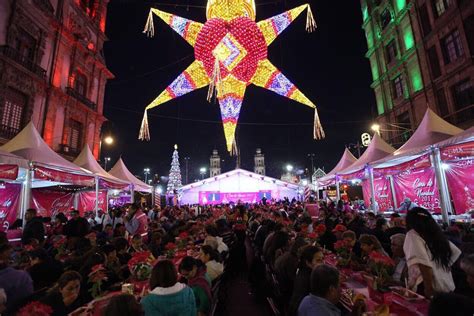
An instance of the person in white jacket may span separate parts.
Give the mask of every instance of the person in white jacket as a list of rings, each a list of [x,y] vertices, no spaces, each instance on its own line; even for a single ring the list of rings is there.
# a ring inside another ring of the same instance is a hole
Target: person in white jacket
[[[423,282],[424,294],[427,298],[431,298],[435,293],[446,293],[454,291],[455,287],[451,271],[451,267],[460,256],[461,252],[455,245],[448,240],[439,226],[428,211],[420,207],[416,207],[408,212],[406,219],[407,227],[407,232],[403,248],[407,262],[409,279],[408,286],[416,291],[417,287]]]

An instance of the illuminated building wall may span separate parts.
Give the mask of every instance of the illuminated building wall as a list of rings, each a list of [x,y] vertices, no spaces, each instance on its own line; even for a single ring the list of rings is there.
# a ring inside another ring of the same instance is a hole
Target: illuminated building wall
[[[419,124],[428,106],[448,121],[462,128],[472,126],[474,122],[474,72],[473,67],[474,45],[474,1],[464,0],[459,1],[447,0],[361,0],[363,27],[366,35],[368,51],[365,56],[369,59],[373,80],[371,86],[374,91],[378,123],[382,126],[382,136],[395,147],[404,143]]]
[[[72,161],[85,144],[89,144],[96,158],[99,157],[101,125],[105,120],[103,113],[103,103],[106,80],[114,77],[106,67],[102,51],[103,44],[106,39],[104,31],[108,0],[46,0],[42,1],[0,1],[0,144],[4,143],[16,135],[28,122],[32,121],[49,146]]]

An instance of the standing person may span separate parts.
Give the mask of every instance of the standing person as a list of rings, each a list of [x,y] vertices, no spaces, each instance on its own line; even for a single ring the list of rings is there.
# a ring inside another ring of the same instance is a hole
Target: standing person
[[[84,237],[89,233],[90,227],[88,221],[83,217],[81,217],[78,210],[72,210],[71,213],[71,218],[68,222],[64,227],[64,234],[69,237]]]
[[[32,239],[36,239],[41,243],[44,241],[45,231],[42,218],[43,217],[37,216],[37,210],[32,208],[26,210],[25,217],[26,223],[23,230],[22,239],[22,244],[27,244]]]
[[[304,298],[298,308],[298,316],[311,316],[315,315],[320,316],[340,316],[341,312],[336,305],[339,302],[341,289],[340,288],[339,272],[333,267],[326,265],[320,265],[313,270],[310,281],[311,285],[311,293]]]
[[[416,203],[412,202],[410,198],[406,197],[402,203],[401,203],[400,207],[395,210],[399,212],[405,213],[417,207],[419,207]]]
[[[459,249],[446,238],[441,229],[428,211],[420,207],[416,207],[408,212],[406,219],[407,225],[407,233],[403,248],[407,260],[409,279],[408,286],[415,290],[422,282],[424,289],[424,295],[428,298],[430,298],[436,293],[454,292],[455,286],[451,272],[451,266],[459,257],[461,253]]]
[[[124,218],[125,226],[127,230],[130,235],[134,235],[138,234],[143,237],[147,236],[148,227],[147,216],[136,204],[131,204],[128,209],[128,213]]]
[[[149,283],[150,291],[141,301],[146,316],[158,315],[181,316],[196,316],[196,304],[195,297],[191,288],[182,283],[179,283],[176,269],[174,264],[168,260],[161,260],[153,268]]]

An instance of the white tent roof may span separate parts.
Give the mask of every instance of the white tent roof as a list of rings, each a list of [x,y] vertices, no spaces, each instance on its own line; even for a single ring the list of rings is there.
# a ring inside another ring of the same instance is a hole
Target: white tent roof
[[[373,166],[379,168],[393,166],[416,158],[420,156],[432,145],[452,137],[453,136],[462,132],[463,130],[445,121],[430,109],[428,108],[420,124],[414,133],[406,143],[398,149],[391,155],[384,158],[379,161],[374,161]]]
[[[31,161],[62,169],[67,169],[66,171],[78,172],[84,174],[91,174],[88,171],[77,166],[71,162],[65,159],[51,149],[44,141],[36,129],[31,121],[30,121],[24,129],[8,142],[0,148],[3,150],[19,156]]]
[[[234,170],[229,171],[216,176],[204,179],[197,182],[188,184],[182,187],[181,190],[183,192],[187,190],[199,187],[209,183],[218,181],[221,179],[229,177],[237,174],[246,176],[246,177],[259,179],[262,181],[272,183],[278,185],[287,187],[295,190],[300,187],[296,184],[287,182],[267,176],[261,175],[253,172],[238,168]]]
[[[109,174],[124,181],[125,181],[134,185],[134,189],[137,191],[147,192],[151,192],[151,186],[148,185],[134,176],[128,169],[125,165],[121,157],[109,172]]]
[[[326,185],[331,184],[327,182],[332,182],[335,178],[336,173],[343,170],[351,165],[358,160],[356,159],[353,154],[346,148],[345,147],[344,153],[335,167],[323,177],[317,180],[320,184],[321,185]]]
[[[0,164],[8,164],[17,165],[22,168],[28,168],[28,161],[25,159],[21,157],[4,150],[0,149]]]
[[[338,174],[349,174],[360,170],[365,167],[369,163],[381,159],[394,152],[395,150],[394,148],[384,141],[378,133],[375,133],[369,145],[365,151],[358,160],[342,171],[338,172]]]
[[[90,171],[100,177],[104,179],[115,183],[122,184],[129,184],[129,182],[120,179],[106,172],[99,164],[95,159],[88,145],[86,144],[81,152],[78,156],[74,161],[74,165],[75,164],[81,167]]]
[[[470,142],[474,141],[474,126],[450,138],[440,142],[436,144],[436,148],[437,147],[441,148],[457,144],[463,143]]]

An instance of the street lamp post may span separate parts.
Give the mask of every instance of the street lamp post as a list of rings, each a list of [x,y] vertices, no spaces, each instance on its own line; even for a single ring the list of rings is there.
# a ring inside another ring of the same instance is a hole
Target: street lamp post
[[[205,167],[201,167],[200,170],[201,179],[204,179],[204,176],[207,170]]]
[[[148,177],[148,176],[150,173],[150,168],[144,168],[143,172],[144,170],[145,179],[145,183],[147,183]]]
[[[190,183],[188,181],[188,163],[190,159],[190,157],[184,157],[185,163],[185,180],[186,184]]]
[[[104,170],[107,171],[107,163],[110,162],[111,158],[109,157],[105,157],[104,160]]]

